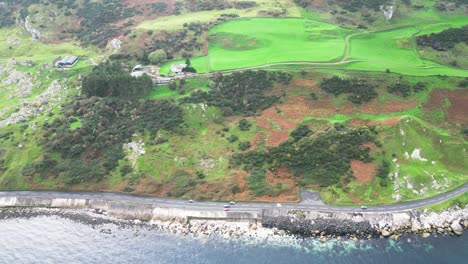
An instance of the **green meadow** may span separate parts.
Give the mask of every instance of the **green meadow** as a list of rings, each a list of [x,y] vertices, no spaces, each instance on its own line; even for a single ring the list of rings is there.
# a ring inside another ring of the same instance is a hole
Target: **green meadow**
[[[162,16],[152,20],[145,20],[137,26],[137,30],[173,30],[184,29],[183,25],[186,23],[206,23],[216,21],[222,14],[234,14],[240,17],[251,17],[262,16],[262,12],[268,11],[277,12],[286,11],[286,16],[291,17],[300,17],[301,15],[299,8],[295,5],[291,5],[290,0],[276,0],[274,1],[252,0],[257,3],[257,6],[249,9],[239,9],[231,8],[220,10],[199,11],[195,12],[183,13],[179,15]]]
[[[60,56],[68,56],[73,55],[83,57],[88,57],[97,58],[99,53],[95,48],[84,48],[79,45],[79,43],[73,41],[60,43],[51,45],[37,41],[31,39],[30,35],[26,34],[24,29],[6,28],[2,28],[0,31],[0,61],[2,61],[13,58],[20,60],[27,60],[39,63],[47,63],[51,64],[53,60]],[[12,41],[17,43],[19,45],[10,45]]]
[[[421,57],[417,49],[414,36],[436,32],[452,27],[462,26],[467,20],[461,17],[453,17],[442,22],[441,17],[432,17],[432,20],[423,20],[426,24],[409,25],[401,24],[383,26],[381,31],[371,32],[353,30],[342,28],[332,24],[307,19],[295,18],[255,18],[232,20],[216,26],[209,30],[209,46],[208,55],[191,59],[192,64],[199,73],[254,67],[275,67],[283,63],[287,63],[316,68],[331,67],[341,69],[373,71],[389,71],[410,75],[427,76],[431,75],[468,76],[468,72],[462,69],[445,66]],[[171,65],[177,63],[183,63],[183,61],[169,61],[162,65],[160,73],[168,73]]]
[[[205,72],[241,68],[285,62],[317,62],[338,61],[343,55],[345,48],[345,36],[354,32],[331,24],[296,18],[277,19],[273,18],[251,18],[231,21],[213,27],[209,32],[209,56],[191,59],[193,66],[200,72]],[[168,62],[162,66],[161,72],[166,73],[173,62]]]

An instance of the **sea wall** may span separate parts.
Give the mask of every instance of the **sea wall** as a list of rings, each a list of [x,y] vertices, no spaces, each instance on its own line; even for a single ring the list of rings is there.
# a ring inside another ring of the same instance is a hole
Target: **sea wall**
[[[153,204],[148,204],[106,200],[100,199],[75,199],[53,198],[19,197],[0,197],[0,207],[43,207],[48,208],[93,209],[97,212],[105,214],[112,217],[127,220],[139,219],[145,221],[155,220],[187,222],[192,219],[207,220],[219,220],[235,222],[237,221],[246,222],[256,222],[261,219],[261,211],[243,212],[212,210],[202,210],[179,208],[171,208],[163,207]]]
[[[121,201],[115,201],[100,199],[73,199],[51,198],[11,197],[0,197],[0,207],[34,207],[80,209],[89,209],[96,213],[106,215],[114,218],[128,220],[157,221],[171,223],[184,230],[212,230],[218,230],[219,224],[211,225],[217,222],[244,222],[255,228],[262,227],[283,232],[291,235],[319,237],[325,239],[332,237],[348,237],[354,239],[363,239],[382,236],[397,238],[404,233],[416,233],[422,236],[428,236],[432,233],[450,233],[461,235],[464,229],[468,229],[468,208],[454,208],[438,213],[418,210],[392,213],[375,213],[371,212],[349,213],[324,212],[307,210],[288,210],[283,208],[244,212],[212,210],[198,210],[194,208],[169,208],[156,205]]]
[[[312,211],[292,210],[287,211],[283,210],[264,210],[261,224],[265,227],[274,228],[285,231],[290,234],[305,236],[329,237],[344,236],[352,238],[368,238],[380,236],[397,238],[401,235],[407,233],[415,233],[425,237],[429,236],[432,233],[452,233],[457,235],[461,235],[464,229],[468,229],[468,208],[461,208],[455,207],[439,213],[427,211],[428,210],[421,211],[417,210],[391,213],[332,213]]]

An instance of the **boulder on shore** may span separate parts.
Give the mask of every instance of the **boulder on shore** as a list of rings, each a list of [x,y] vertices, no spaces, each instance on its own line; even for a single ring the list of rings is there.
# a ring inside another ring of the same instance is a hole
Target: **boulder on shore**
[[[463,231],[463,229],[461,225],[460,224],[460,219],[456,219],[458,220],[454,220],[450,226],[454,234],[459,235],[459,236],[462,235]]]
[[[391,233],[393,232],[384,229],[384,230],[381,231],[382,236],[387,237],[388,237],[393,234]]]

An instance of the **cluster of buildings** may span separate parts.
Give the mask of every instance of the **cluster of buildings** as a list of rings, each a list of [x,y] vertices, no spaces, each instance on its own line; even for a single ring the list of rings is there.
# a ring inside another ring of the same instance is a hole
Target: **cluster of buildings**
[[[144,66],[140,65],[136,65],[131,72],[131,76],[136,77],[140,77],[146,74],[152,78],[154,84],[159,85],[164,84],[168,84],[172,78],[159,76],[158,70],[153,67]],[[62,68],[72,68],[78,61],[78,56],[67,56],[63,58],[60,57],[53,61],[53,65],[57,68],[61,69]],[[170,72],[171,75],[179,75],[183,74],[183,69],[187,67],[187,64],[174,64],[176,65],[171,65]]]
[[[170,82],[171,78],[163,77],[159,76],[158,73],[157,69],[154,69],[156,68],[150,66],[150,67],[147,66],[145,67],[141,65],[137,65],[132,69],[131,74],[131,76],[136,77],[140,77],[146,74],[152,78],[153,84],[158,85],[167,84]]]

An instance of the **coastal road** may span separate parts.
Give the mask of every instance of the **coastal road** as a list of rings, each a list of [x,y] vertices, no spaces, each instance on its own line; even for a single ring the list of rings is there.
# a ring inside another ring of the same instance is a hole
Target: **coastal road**
[[[115,193],[72,192],[40,191],[0,191],[0,198],[5,197],[45,198],[78,199],[103,200],[154,205],[165,208],[191,209],[205,211],[214,211],[218,210],[222,211],[227,202],[203,202],[195,201],[192,203],[186,200],[165,198]],[[335,206],[316,203],[310,204],[305,201],[294,204],[287,204],[248,202],[239,202],[232,206],[229,210],[238,212],[257,211],[264,209],[281,208],[285,209],[304,210],[327,212],[394,212],[407,211],[431,205],[448,200],[452,198],[468,191],[468,182],[455,190],[425,199],[411,201],[388,205],[368,206],[367,209],[361,209],[360,205],[354,206]]]

